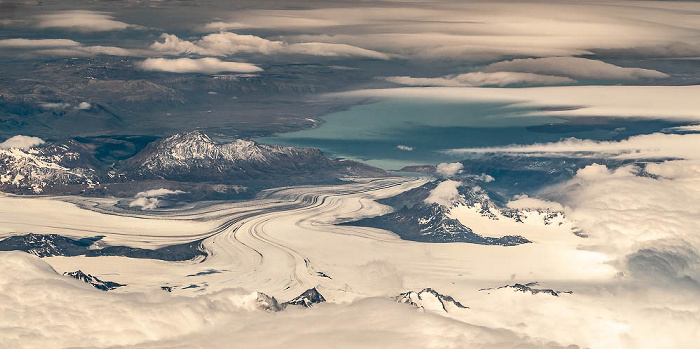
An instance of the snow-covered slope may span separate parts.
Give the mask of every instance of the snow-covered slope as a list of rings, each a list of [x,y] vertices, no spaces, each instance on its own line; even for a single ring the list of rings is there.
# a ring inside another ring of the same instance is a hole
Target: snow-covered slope
[[[385,175],[381,170],[352,161],[335,161],[324,156],[318,148],[297,148],[263,144],[253,141],[240,139],[226,143],[217,142],[201,131],[193,131],[186,133],[178,134],[152,143],[138,154],[124,163],[123,169],[125,173],[146,179],[165,179],[183,181],[216,181],[227,182],[239,180],[251,180],[278,179],[284,175],[314,177],[318,179],[329,176],[368,175]]]
[[[0,149],[0,187],[1,191],[43,193],[47,188],[74,185],[91,186],[99,181],[98,172],[89,164],[85,154],[78,146],[76,142],[71,141],[66,143],[50,144],[27,149],[12,148],[6,149]]]
[[[431,288],[426,288],[420,291],[410,291],[402,293],[395,297],[395,300],[400,303],[410,304],[420,309],[448,313],[458,309],[467,309],[468,307],[455,300],[452,296],[441,294]]]
[[[257,189],[308,183],[336,183],[342,177],[380,177],[388,175],[383,170],[354,161],[328,159],[319,149],[286,147],[264,144],[248,140],[239,139],[226,143],[217,142],[201,131],[192,131],[171,136],[151,143],[135,155],[127,159],[98,160],[96,145],[72,140],[64,142],[49,142],[26,149],[14,148],[0,149],[0,191],[22,194],[82,194],[130,196],[139,191],[134,182],[162,180],[190,183],[236,184],[245,180],[247,185]],[[142,190],[153,189],[149,185],[144,185]]]
[[[461,183],[453,188],[454,192],[444,197],[444,201],[433,202],[433,194],[441,191],[441,183],[436,181],[424,185],[380,202],[394,207],[394,211],[386,214],[343,224],[348,225],[373,227],[393,231],[403,239],[424,242],[463,242],[479,244],[511,246],[532,242],[531,237],[538,238],[543,234],[555,231],[582,234],[565,217],[562,209],[532,205],[537,204],[542,205],[546,202],[525,197],[513,201],[514,205],[505,206],[497,203],[480,187],[473,183]]]

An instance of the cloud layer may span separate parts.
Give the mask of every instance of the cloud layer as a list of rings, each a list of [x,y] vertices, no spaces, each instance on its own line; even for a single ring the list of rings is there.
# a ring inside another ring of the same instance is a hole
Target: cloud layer
[[[262,69],[250,63],[228,62],[219,60],[221,59],[210,57],[196,59],[186,58],[166,59],[168,58],[149,58],[137,64],[141,69],[151,71],[158,71],[176,73],[199,73],[210,74],[222,72],[228,72],[251,73],[263,71]]]
[[[126,23],[115,20],[111,14],[102,12],[79,10],[73,10],[69,11],[63,11],[55,13],[36,16],[39,28],[58,28],[77,31],[88,32],[96,32],[122,30],[133,27]]]
[[[545,109],[530,113],[534,115],[550,115],[570,117],[589,116],[630,117],[687,120],[700,120],[700,86],[563,86],[559,87],[507,88],[413,87],[390,89],[380,89],[362,90],[330,95],[335,97],[350,98],[387,98],[474,102],[502,102],[518,107]]]
[[[485,67],[483,71],[492,72],[516,72],[538,74],[564,76],[579,79],[612,80],[658,79],[668,77],[668,75],[655,70],[636,68],[624,68],[597,60],[575,57],[547,57],[543,58],[538,58],[518,59],[494,63]]]
[[[152,50],[166,54],[194,54],[218,56],[228,56],[238,54],[260,54],[264,55],[281,54],[295,54],[330,57],[359,57],[379,59],[389,59],[386,54],[341,43],[306,42],[298,43],[291,43],[269,40],[253,35],[241,35],[230,32],[222,32],[207,35],[196,41],[183,40],[172,34],[165,34],[161,35],[162,42],[158,41],[151,45]]]

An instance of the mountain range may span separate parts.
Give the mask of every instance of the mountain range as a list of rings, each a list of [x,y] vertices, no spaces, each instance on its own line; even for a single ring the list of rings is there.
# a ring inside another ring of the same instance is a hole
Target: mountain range
[[[155,140],[133,155],[125,158],[105,154],[104,137],[96,144],[85,139],[50,142],[27,149],[12,148],[0,150],[0,191],[20,194],[68,194],[132,196],[141,191],[165,187],[190,188],[195,184],[207,183],[211,188],[198,188],[198,194],[210,192],[221,194],[220,185],[233,185],[237,188],[246,187],[245,195],[251,196],[258,190],[271,187],[298,184],[340,183],[346,177],[378,177],[387,175],[385,171],[355,161],[330,159],[316,148],[298,148],[269,145],[249,140],[237,139],[230,142],[217,142],[201,131],[193,131]],[[125,145],[118,142],[113,152],[117,153]],[[240,190],[231,190],[229,196],[242,195]]]

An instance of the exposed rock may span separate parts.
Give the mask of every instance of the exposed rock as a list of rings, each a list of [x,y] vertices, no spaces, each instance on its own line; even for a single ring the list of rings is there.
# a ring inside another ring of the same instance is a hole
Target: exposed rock
[[[300,295],[294,298],[293,299],[282,304],[283,309],[290,305],[299,306],[309,308],[316,304],[321,303],[326,301],[324,297],[319,293],[315,287],[310,289],[309,289],[304,292]]]
[[[189,243],[167,246],[155,249],[147,249],[124,246],[94,246],[94,244],[102,238],[101,236],[79,239],[73,239],[55,234],[27,234],[23,235],[13,236],[0,240],[0,251],[10,251],[15,250],[27,252],[41,257],[60,256],[74,256],[83,255],[88,257],[107,256],[121,256],[133,258],[155,259],[169,261],[178,261],[191,260],[197,258],[205,258],[207,255],[201,247],[201,240],[194,241]]]
[[[71,277],[89,284],[98,289],[103,291],[107,291],[112,290],[118,287],[127,286],[125,285],[114,282],[108,281],[104,281],[90,274],[86,274],[81,271],[82,270],[78,270],[74,272],[65,272],[63,275]]]
[[[516,283],[512,285],[507,285],[496,288],[486,288],[478,290],[480,291],[487,291],[497,289],[502,289],[509,288],[514,290],[514,291],[526,293],[537,294],[542,293],[551,295],[557,297],[561,294],[572,294],[572,291],[561,291],[550,289],[534,288],[534,286],[539,286],[538,282],[529,282],[531,283],[524,284]]]
[[[398,302],[401,303],[409,304],[413,306],[424,310],[441,311],[448,312],[453,311],[456,309],[466,309],[468,308],[450,296],[441,294],[431,288],[426,288],[418,292],[412,291],[404,292],[393,298]]]

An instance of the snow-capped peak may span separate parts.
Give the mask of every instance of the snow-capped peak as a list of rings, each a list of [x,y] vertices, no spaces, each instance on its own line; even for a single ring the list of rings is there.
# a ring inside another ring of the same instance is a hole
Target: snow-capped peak
[[[395,300],[400,303],[409,304],[420,309],[441,312],[450,312],[459,309],[466,309],[468,308],[450,296],[441,294],[431,288],[426,288],[418,292],[412,291],[404,292],[395,297]]]

